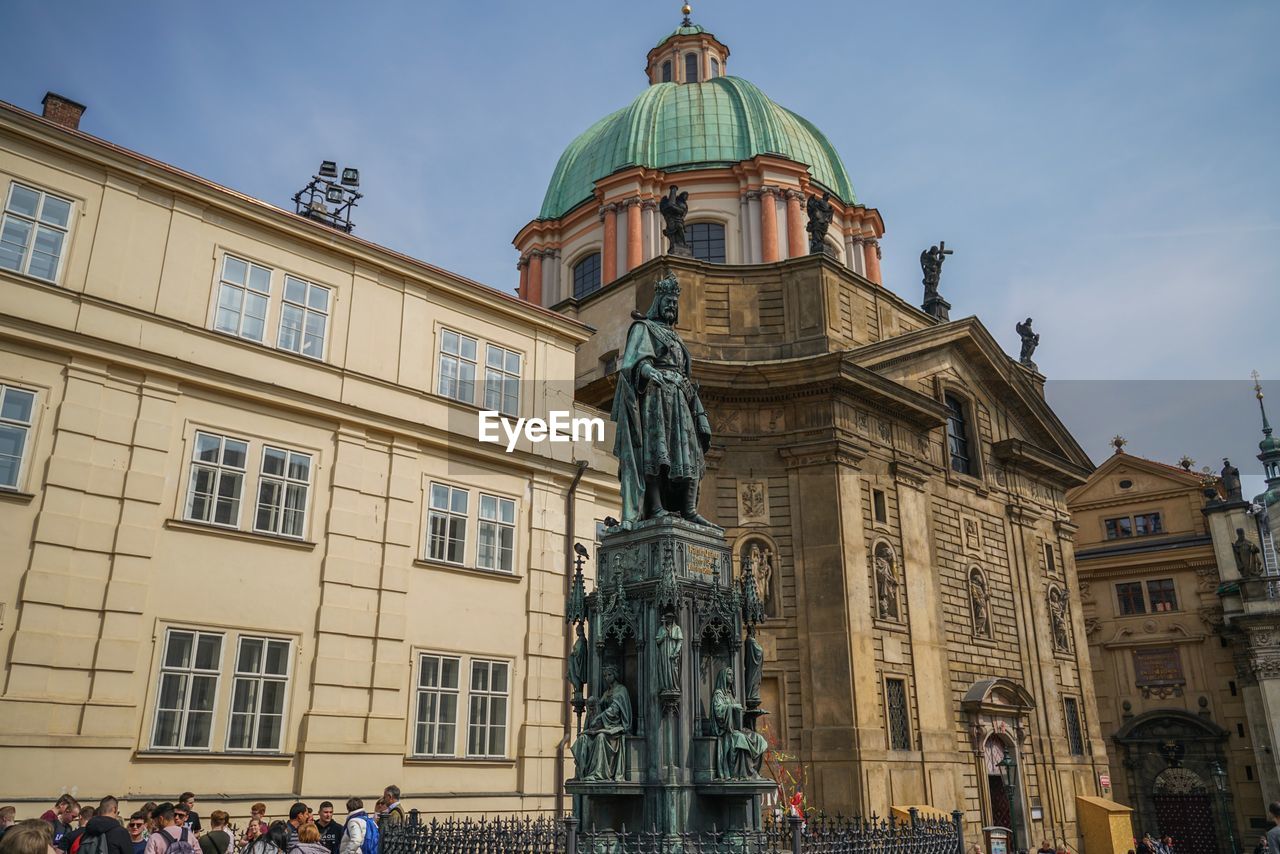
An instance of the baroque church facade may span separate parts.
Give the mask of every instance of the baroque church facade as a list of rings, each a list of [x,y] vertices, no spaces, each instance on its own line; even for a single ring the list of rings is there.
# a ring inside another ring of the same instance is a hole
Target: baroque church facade
[[[576,379],[578,401],[607,410],[614,393],[617,359],[633,312],[650,306],[655,281],[669,268],[681,282],[679,322],[714,433],[698,511],[724,528],[738,567],[750,561],[769,617],[757,635],[765,650],[764,707],[785,795],[799,783],[809,804],[833,812],[868,814],[907,804],[963,810],[969,833],[990,825],[1016,826],[1021,843],[1053,837],[1078,845],[1077,796],[1103,795],[1108,769],[1099,729],[1077,584],[1067,490],[1083,484],[1094,466],[1043,398],[1043,375],[1006,355],[978,318],[943,321],[885,287],[878,270],[882,217],[857,199],[842,161],[822,132],[728,71],[729,47],[687,17],[647,55],[648,87],[628,106],[602,119],[569,144],[555,170],[539,215],[517,233],[521,297],[594,327],[596,333],[578,348]],[[688,209],[684,234],[693,258],[667,254],[660,206],[681,194]],[[810,254],[803,213],[808,197],[827,194],[833,218],[820,252]]]

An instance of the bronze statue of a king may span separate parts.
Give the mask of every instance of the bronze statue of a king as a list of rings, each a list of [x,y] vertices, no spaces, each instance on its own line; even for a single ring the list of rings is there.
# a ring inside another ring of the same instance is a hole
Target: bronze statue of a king
[[[698,485],[705,473],[705,455],[711,440],[711,425],[691,376],[691,358],[674,326],[678,320],[680,285],[669,270],[656,285],[653,302],[645,316],[635,315],[620,362],[612,415],[617,427],[614,454],[619,461],[622,503],[621,530],[630,530],[639,522],[672,514],[699,525],[719,529],[697,512]]]

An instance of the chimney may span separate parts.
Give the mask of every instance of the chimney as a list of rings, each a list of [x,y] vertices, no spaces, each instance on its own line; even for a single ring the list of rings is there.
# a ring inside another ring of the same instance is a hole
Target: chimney
[[[78,128],[82,116],[87,108],[83,105],[50,91],[45,96],[42,102],[43,108],[43,117],[59,125],[74,130]]]

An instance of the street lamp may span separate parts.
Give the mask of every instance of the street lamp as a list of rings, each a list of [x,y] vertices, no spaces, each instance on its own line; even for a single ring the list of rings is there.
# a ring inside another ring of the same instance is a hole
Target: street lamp
[[[1007,750],[1002,759],[996,764],[1004,781],[1010,808],[1010,818],[1012,841],[1012,850],[1016,852],[1021,850],[1019,835],[1019,805],[1016,791],[1017,773],[1017,763]]]
[[[1231,817],[1228,813],[1226,799],[1228,791],[1227,786],[1227,775],[1220,762],[1214,760],[1210,767],[1210,772],[1214,782],[1219,802],[1219,812],[1226,826],[1231,854],[1240,854],[1234,835],[1234,824]]]

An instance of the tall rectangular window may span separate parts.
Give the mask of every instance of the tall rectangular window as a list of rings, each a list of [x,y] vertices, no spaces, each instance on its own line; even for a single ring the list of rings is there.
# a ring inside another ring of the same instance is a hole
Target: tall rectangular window
[[[1126,583],[1116,583],[1116,589],[1120,615],[1134,615],[1146,613],[1145,601],[1141,582],[1128,582]]]
[[[263,451],[254,528],[258,531],[300,538],[304,535],[311,466],[311,455],[269,446],[264,446]]]
[[[486,349],[485,394],[484,409],[498,411],[508,416],[519,417],[519,385],[521,373],[521,357],[519,353],[489,344]]]
[[[1064,697],[1064,708],[1069,751],[1071,755],[1084,755],[1084,741],[1078,703],[1074,697]]]
[[[690,52],[685,55],[685,83],[694,83],[699,82],[699,54]]]
[[[239,640],[233,687],[227,750],[241,750],[279,752],[282,748],[284,714],[290,667],[291,642],[287,640],[242,636]]]
[[[17,488],[22,473],[23,463],[33,419],[35,392],[0,384],[0,488]]]
[[[885,681],[886,703],[886,716],[889,730],[890,750],[910,750],[912,746],[905,679],[887,677]]]
[[[509,689],[508,663],[497,661],[473,660],[471,664],[471,678],[469,695],[468,756],[503,757],[506,753],[507,710]]]
[[[464,562],[469,494],[467,490],[436,483],[431,483],[429,497],[427,554],[429,559],[459,564]]]
[[[245,441],[197,431],[189,484],[185,518],[190,520],[234,527],[238,526],[248,447]]]
[[[1130,517],[1119,517],[1105,520],[1106,538],[1110,539],[1127,538],[1133,536],[1132,521]]]
[[[1053,544],[1047,542],[1043,544],[1046,573],[1053,574],[1056,572],[1056,564]]]
[[[330,293],[328,288],[308,282],[286,274],[284,281],[284,294],[281,312],[278,347],[318,360],[323,358],[329,311]]]
[[[725,228],[723,224],[702,222],[689,224],[685,229],[686,238],[694,258],[711,263],[725,263]]]
[[[1154,535],[1163,533],[1161,514],[1157,512],[1151,513],[1139,514],[1134,517],[1134,531],[1136,536],[1141,536]]]
[[[66,242],[73,202],[12,182],[0,224],[0,267],[52,282],[56,280]]]
[[[151,746],[158,748],[209,750],[214,707],[221,665],[222,635],[196,631],[171,629],[166,632]]]
[[[1160,579],[1147,581],[1147,591],[1152,613],[1159,612],[1174,611],[1178,609],[1176,592],[1173,579]]]
[[[573,294],[575,299],[580,299],[595,291],[600,289],[602,277],[601,264],[601,256],[599,252],[595,252],[580,260],[573,268]]]
[[[478,533],[477,565],[481,568],[513,573],[515,501],[481,493],[480,499]]]
[[[886,496],[884,490],[873,489],[872,493],[873,505],[873,514],[875,522],[880,523],[887,523],[887,513]]]
[[[475,397],[477,346],[476,339],[445,329],[441,333],[439,395],[468,403],[474,403]]]
[[[225,254],[219,289],[218,304],[215,319],[216,330],[260,343],[264,341],[266,322],[271,291],[271,280],[272,272],[269,268]]]
[[[423,654],[420,658],[414,748],[415,755],[439,756],[455,756],[458,713],[460,658]]]
[[[947,419],[950,460],[951,469],[959,473],[971,475],[973,470],[970,454],[969,434],[964,403],[954,395],[948,394],[943,397],[948,412]]]

